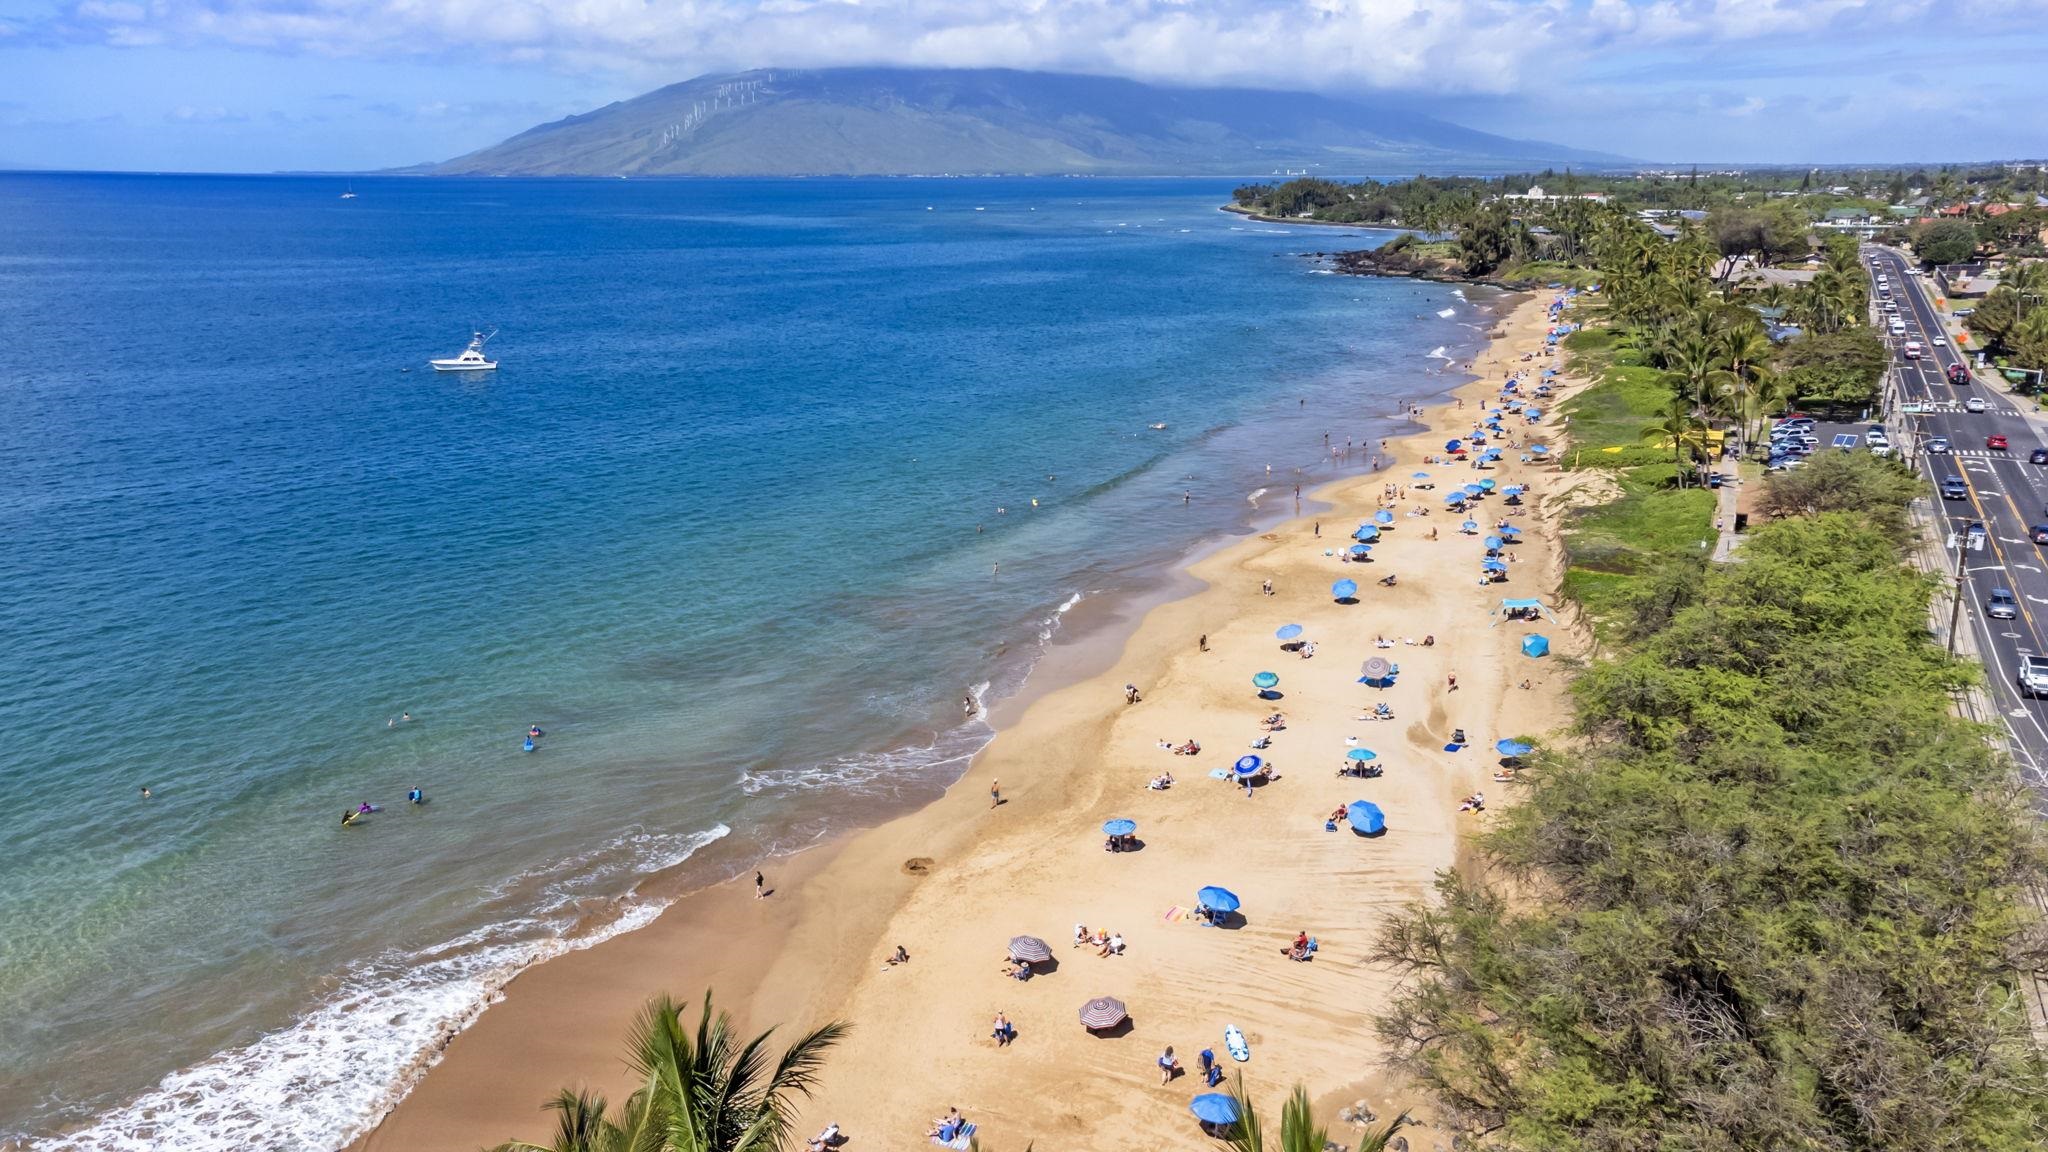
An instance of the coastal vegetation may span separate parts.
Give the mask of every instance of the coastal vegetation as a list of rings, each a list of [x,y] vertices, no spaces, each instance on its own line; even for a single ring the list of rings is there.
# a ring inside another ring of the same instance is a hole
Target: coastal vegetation
[[[1277,1144],[1269,1145],[1264,1120],[1244,1086],[1241,1072],[1234,1081],[1229,1096],[1237,1104],[1238,1120],[1228,1127],[1224,1144],[1234,1152],[1265,1152],[1269,1146],[1277,1152],[1324,1152],[1330,1145],[1327,1128],[1315,1122],[1309,1097],[1305,1088],[1297,1083],[1283,1107]],[[1384,1152],[1399,1133],[1411,1124],[1410,1113],[1403,1112],[1377,1127],[1369,1127],[1358,1133],[1352,1152]]]
[[[2013,976],[2041,966],[2040,929],[2021,893],[2041,876],[2043,857],[2011,768],[1949,704],[1975,673],[1930,643],[1925,622],[1935,583],[1900,564],[1910,483],[1892,462],[1841,453],[1766,486],[1774,521],[1748,537],[1739,565],[1664,565],[1638,584],[1619,651],[1580,677],[1573,746],[1548,753],[1526,777],[1526,799],[1478,842],[1483,869],[1440,876],[1436,901],[1409,909],[1383,935],[1377,956],[1410,978],[1377,1025],[1396,1065],[1430,1088],[1459,1126],[1516,1149],[2035,1148],[2048,1124],[2048,1086]]]
[[[644,1008],[629,1037],[627,1059],[638,1084],[621,1108],[611,1111],[604,1096],[566,1089],[544,1105],[557,1113],[557,1136],[547,1145],[511,1141],[493,1152],[779,1152],[788,1145],[795,1117],[795,1097],[809,1095],[827,1052],[847,1034],[847,1024],[833,1022],[807,1033],[771,1061],[768,1045],[772,1029],[741,1044],[728,1013],[714,1011],[708,993],[694,1032],[682,1023],[681,1007],[668,995],[655,996]]]

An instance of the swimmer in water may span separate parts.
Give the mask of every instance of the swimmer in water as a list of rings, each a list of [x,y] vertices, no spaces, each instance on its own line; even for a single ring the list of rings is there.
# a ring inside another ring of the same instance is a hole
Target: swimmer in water
[[[152,798],[152,790],[147,786],[142,786],[140,789],[140,794],[142,798],[147,799]]]
[[[367,802],[361,802],[356,811],[360,814],[368,814],[377,810]]]
[[[532,738],[536,739],[540,738],[545,734],[539,726],[535,725],[530,727],[528,735]]]
[[[353,810],[345,810],[341,820],[341,826],[346,827],[352,825],[357,819],[358,813]]]
[[[416,805],[424,803],[424,797],[421,789],[414,787],[409,790],[407,796],[409,802]]]

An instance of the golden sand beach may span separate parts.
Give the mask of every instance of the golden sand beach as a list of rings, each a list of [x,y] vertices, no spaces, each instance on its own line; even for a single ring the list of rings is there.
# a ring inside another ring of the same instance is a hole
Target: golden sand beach
[[[560,1086],[591,1086],[618,1100],[631,1089],[619,1054],[631,1017],[659,990],[694,1002],[710,988],[747,1030],[779,1025],[789,1034],[835,1017],[854,1024],[801,1116],[806,1133],[836,1121],[852,1151],[922,1147],[931,1119],[957,1106],[990,1149],[1170,1149],[1202,1139],[1187,1104],[1203,1087],[1194,1062],[1205,1047],[1272,1108],[1299,1082],[1343,1143],[1338,1107],[1365,1098],[1381,1113],[1418,1103],[1382,1080],[1370,1019],[1394,980],[1364,958],[1386,919],[1458,862],[1465,835],[1491,816],[1459,812],[1460,798],[1483,790],[1490,805],[1512,802],[1513,785],[1494,782],[1496,739],[1549,733],[1568,718],[1560,660],[1583,642],[1562,623],[1498,623],[1503,596],[1555,598],[1560,569],[1558,472],[1512,448],[1498,468],[1422,462],[1470,428],[1507,373],[1544,368],[1545,296],[1517,304],[1453,401],[1423,413],[1430,430],[1389,445],[1390,464],[1312,493],[1327,509],[1220,548],[1189,566],[1202,590],[1155,607],[1082,675],[1009,716],[958,786],[924,810],[768,867],[769,897],[755,900],[751,878],[683,898],[649,927],[524,972],[360,1148],[388,1152],[465,1152],[509,1138],[544,1139],[553,1122],[539,1107]],[[1504,584],[1480,584],[1481,541],[1444,508],[1442,488],[1487,477],[1534,488],[1520,509],[1489,497],[1472,515],[1484,527],[1508,515],[1523,531]],[[1286,721],[1257,752],[1278,775],[1250,791],[1209,774],[1248,754],[1274,712]],[[1219,930],[1189,917],[1202,885],[1222,885],[1242,898],[1241,916]],[[1042,937],[1055,957],[1027,982],[1006,975],[1005,946],[1017,935]],[[1325,830],[1332,810],[1362,798],[1385,811],[1384,835]],[[1385,505],[1396,514],[1366,563],[1339,562],[1351,531]],[[1077,1012],[1099,995],[1124,1001],[1129,1022],[1103,1035],[1083,1030]],[[1401,667],[1396,684],[1382,691],[1358,683],[1362,661],[1378,655]],[[1112,817],[1136,821],[1136,851],[1107,852],[1101,825]],[[1079,924],[1122,935],[1121,956],[1072,943]],[[1339,777],[1350,747],[1374,749],[1380,778]],[[1535,433],[1511,415],[1511,435],[1560,444],[1559,418],[1549,411]],[[1533,629],[1552,639],[1550,659],[1524,658],[1518,642]],[[1315,655],[1284,649],[1274,630],[1300,623]],[[1239,1064],[1224,1054],[1224,1029],[1241,1028],[1252,1056]],[[1162,1087],[1157,1058],[1170,1045],[1187,1072]],[[1250,680],[1260,670],[1278,674],[1277,699],[1259,699]],[[1298,931],[1319,943],[1308,963],[1285,955]],[[1361,586],[1354,604],[1334,601],[1331,582],[1349,577]],[[998,1012],[1017,1030],[1007,1047],[990,1034]],[[1581,383],[1559,377],[1549,409]],[[1386,485],[1438,484],[1388,499]],[[1384,701],[1395,719],[1362,719]],[[1160,745],[1201,744],[1191,757]],[[1470,744],[1445,750],[1456,728]],[[899,944],[910,962],[884,963]]]

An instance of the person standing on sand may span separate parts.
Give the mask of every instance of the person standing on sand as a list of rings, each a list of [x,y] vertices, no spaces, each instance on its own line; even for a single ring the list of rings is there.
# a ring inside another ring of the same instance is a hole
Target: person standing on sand
[[[1198,642],[1198,650],[1206,653],[1209,649],[1207,635],[1205,633],[1200,635]],[[145,789],[145,796],[147,793],[147,789]]]
[[[1456,673],[1454,671],[1447,674],[1447,691],[1456,691],[1458,686]]]
[[[755,877],[756,895],[757,900],[765,897],[765,879],[764,874],[757,870]]]
[[[999,780],[992,779],[990,792],[992,800],[991,808],[993,809],[1000,806],[1003,803],[1000,791]]]

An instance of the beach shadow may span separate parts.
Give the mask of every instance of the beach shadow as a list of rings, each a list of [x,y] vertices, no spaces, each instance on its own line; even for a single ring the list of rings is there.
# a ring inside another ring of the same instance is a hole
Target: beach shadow
[[[1360,600],[1356,597],[1346,597],[1342,598],[1338,598],[1335,602],[1340,605],[1351,606],[1359,604]]]
[[[1131,1034],[1134,1029],[1132,1017],[1127,1017],[1115,1025],[1108,1028],[1087,1030],[1091,1036],[1099,1038],[1122,1038]]]
[[[1360,830],[1354,827],[1352,830],[1355,837],[1363,839],[1374,839],[1383,838],[1386,834],[1386,828],[1382,827],[1378,832],[1368,832]]]
[[[1285,694],[1276,689],[1265,689],[1258,692],[1258,698],[1264,700],[1272,701],[1285,699]]]
[[[1112,854],[1124,854],[1141,851],[1145,846],[1145,842],[1136,835],[1123,837],[1123,847],[1112,852]]]

